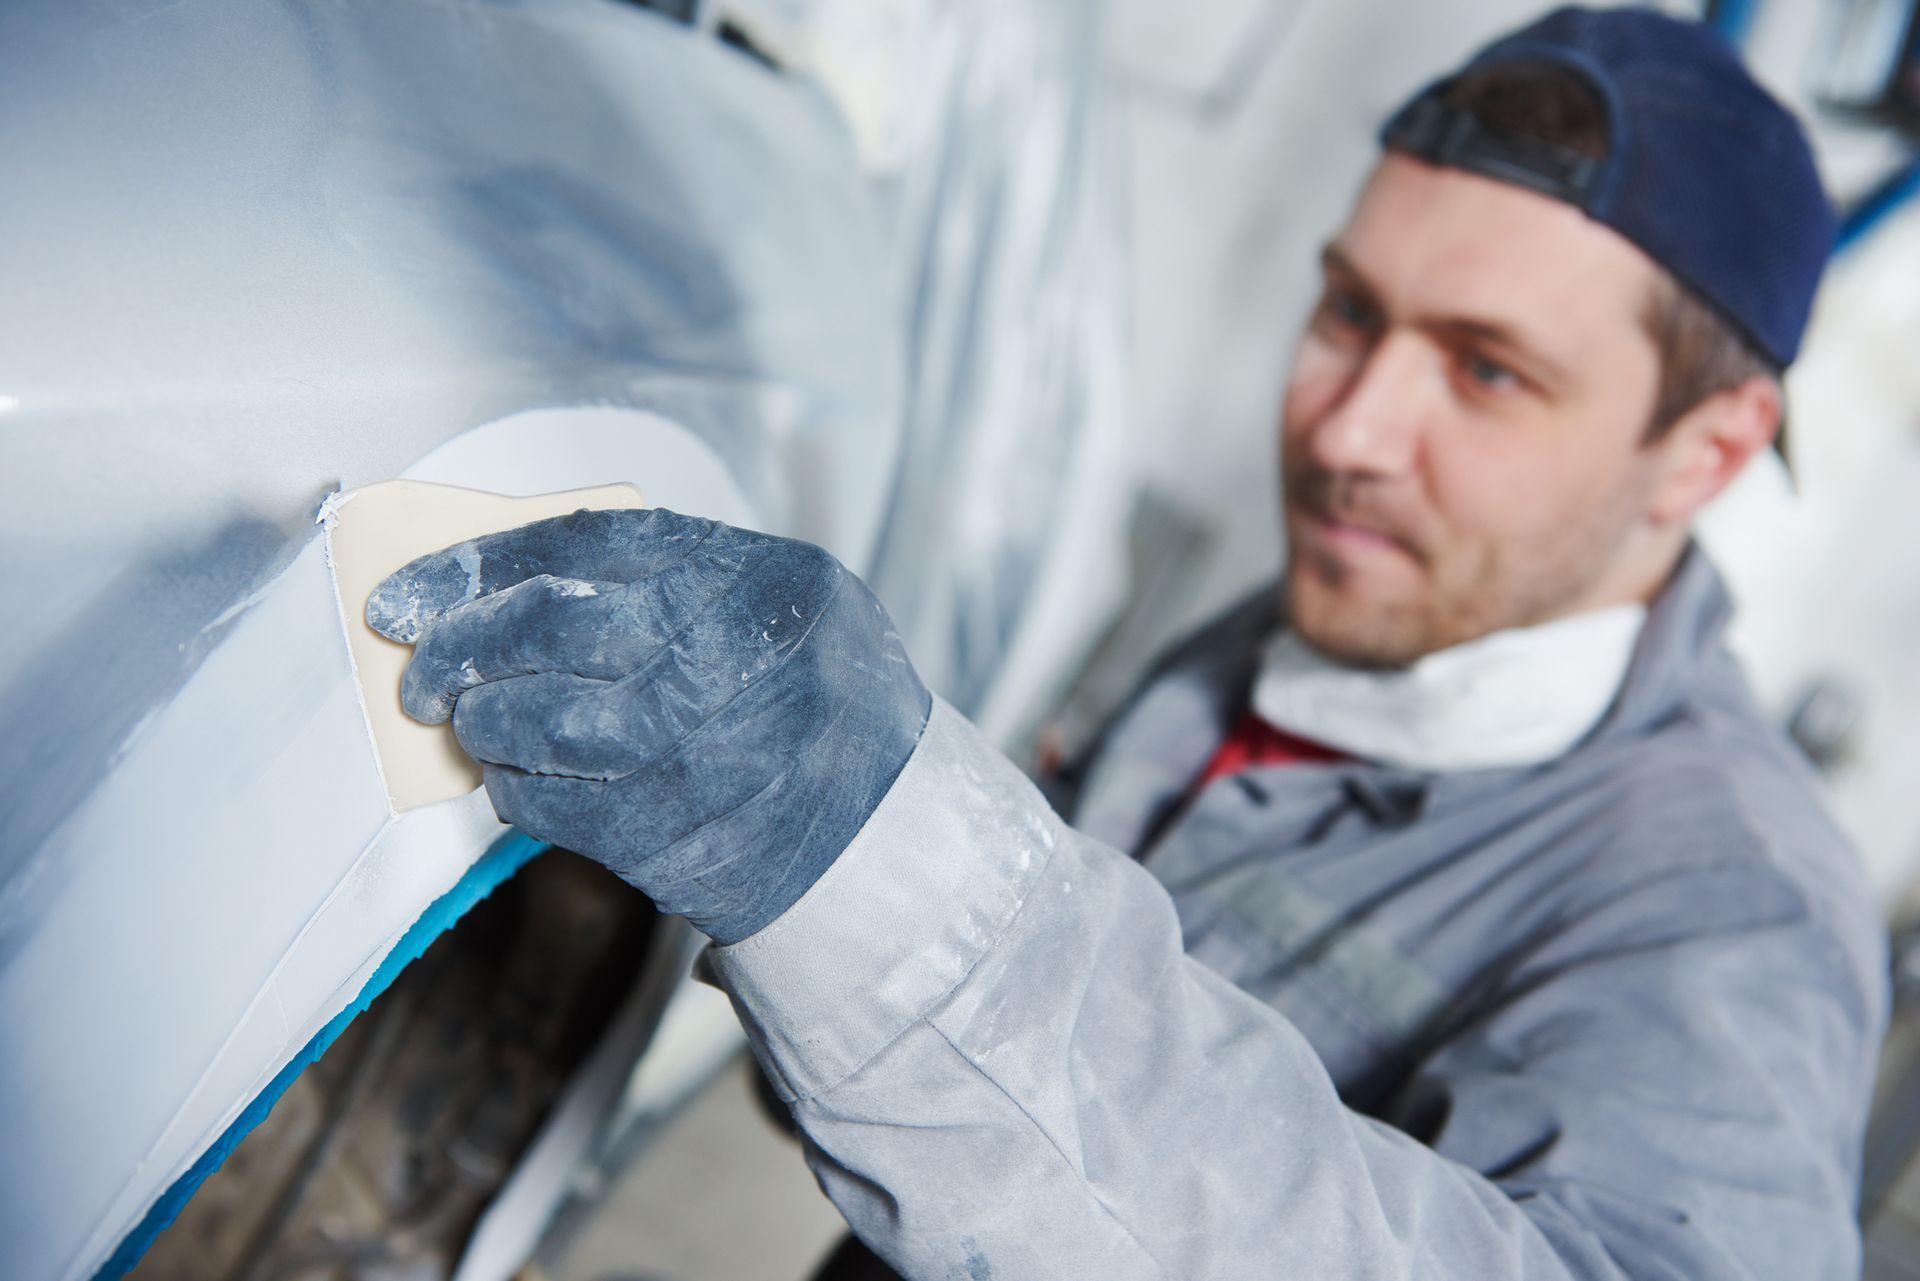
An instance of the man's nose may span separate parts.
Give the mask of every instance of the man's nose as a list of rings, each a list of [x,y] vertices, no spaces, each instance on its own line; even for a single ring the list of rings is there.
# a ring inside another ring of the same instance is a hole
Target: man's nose
[[[1384,475],[1399,475],[1411,469],[1418,455],[1427,410],[1425,390],[1431,375],[1432,354],[1416,336],[1390,333],[1377,342],[1341,396],[1310,432],[1309,448],[1316,462],[1330,471]]]

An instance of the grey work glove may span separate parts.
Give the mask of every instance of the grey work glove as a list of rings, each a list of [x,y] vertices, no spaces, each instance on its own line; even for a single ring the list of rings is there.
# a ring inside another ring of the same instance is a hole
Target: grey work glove
[[[932,704],[883,608],[860,580],[819,547],[659,510],[583,511],[482,537],[415,560],[381,583],[367,602],[366,620],[387,637],[416,645],[401,692],[406,712],[427,724],[451,720],[460,745],[484,767],[486,789],[499,816],[536,837],[588,855],[724,944],[746,938],[795,902],[852,840],[903,767],[925,724]]]

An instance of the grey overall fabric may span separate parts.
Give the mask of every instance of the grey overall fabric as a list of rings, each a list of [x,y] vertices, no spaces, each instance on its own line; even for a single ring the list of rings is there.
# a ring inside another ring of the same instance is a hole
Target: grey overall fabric
[[[1881,923],[1854,857],[1817,802],[1814,780],[1757,708],[1720,640],[1729,605],[1711,566],[1693,552],[1655,606],[1617,703],[1586,742],[1544,768],[1424,777],[1353,764],[1257,768],[1178,803],[1240,709],[1272,607],[1256,600],[1186,646],[1121,716],[1083,783],[1071,828],[958,714],[938,703],[916,752],[854,843],[794,907],[749,939],[708,953],[709,972],[732,994],[770,1079],[793,1104],[816,1174],[858,1233],[907,1278],[1459,1278],[1772,1278],[1811,1281],[1859,1274],[1853,1207],[1861,1134],[1886,1001]]]

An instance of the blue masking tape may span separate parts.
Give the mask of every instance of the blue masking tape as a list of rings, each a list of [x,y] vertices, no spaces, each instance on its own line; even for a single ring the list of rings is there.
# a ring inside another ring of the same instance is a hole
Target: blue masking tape
[[[384,959],[356,998],[309,1041],[217,1140],[166,1191],[96,1273],[93,1281],[118,1281],[136,1265],[158,1236],[170,1225],[208,1177],[221,1167],[233,1149],[265,1118],[295,1080],[333,1044],[351,1021],[385,991],[404,969],[479,902],[550,846],[514,830],[496,841],[455,886],[426,909]]]

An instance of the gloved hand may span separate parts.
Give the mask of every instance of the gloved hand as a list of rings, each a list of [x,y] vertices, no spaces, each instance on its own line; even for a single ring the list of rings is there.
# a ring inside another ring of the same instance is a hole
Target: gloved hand
[[[911,754],[932,704],[883,608],[861,581],[819,547],[658,510],[580,511],[465,542],[414,561],[382,582],[367,602],[366,619],[379,633],[416,646],[402,686],[405,710],[427,724],[451,720],[459,743],[484,766],[485,786],[499,816],[532,835],[592,857],[723,944],[744,939],[783,912],[825,871],[867,820]]]

